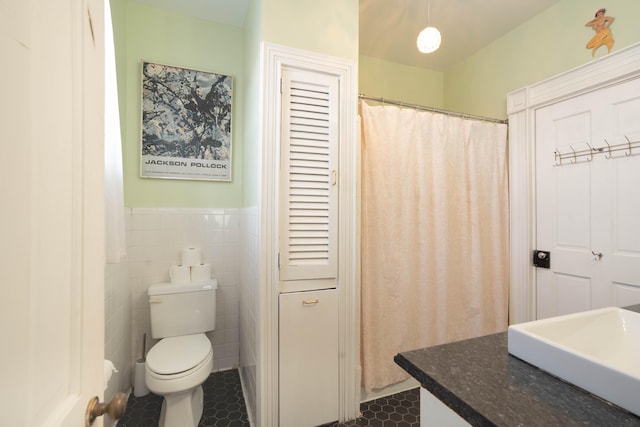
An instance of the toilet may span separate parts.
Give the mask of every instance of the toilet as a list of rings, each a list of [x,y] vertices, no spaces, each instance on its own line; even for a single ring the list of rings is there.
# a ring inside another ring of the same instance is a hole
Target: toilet
[[[204,332],[215,330],[217,280],[211,280],[182,284],[173,284],[165,283],[151,285],[148,289],[152,338],[161,339],[146,354],[145,381],[150,391],[164,397],[161,411],[159,427],[197,427],[203,412],[203,392],[202,385],[211,373],[213,366],[213,351],[210,341]]]

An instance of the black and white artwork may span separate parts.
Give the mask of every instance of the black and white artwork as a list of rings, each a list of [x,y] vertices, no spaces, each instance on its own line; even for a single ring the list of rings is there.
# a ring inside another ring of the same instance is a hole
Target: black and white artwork
[[[231,164],[232,144],[231,131],[233,80],[231,76],[147,62],[142,62],[142,116],[141,177],[157,178],[231,181]]]

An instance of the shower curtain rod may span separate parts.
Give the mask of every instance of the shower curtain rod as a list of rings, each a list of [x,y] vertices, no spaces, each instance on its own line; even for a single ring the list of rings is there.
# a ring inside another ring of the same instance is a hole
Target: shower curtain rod
[[[358,94],[359,99],[369,100],[386,104],[388,104],[420,110],[445,114],[445,115],[476,120],[504,124],[508,124],[508,120],[504,120],[491,118],[469,114],[456,112],[430,107],[390,100],[385,98],[368,96],[363,94]]]

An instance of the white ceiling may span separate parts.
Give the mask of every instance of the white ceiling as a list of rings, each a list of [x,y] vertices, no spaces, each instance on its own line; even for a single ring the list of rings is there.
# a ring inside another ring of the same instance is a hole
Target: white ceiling
[[[359,33],[361,54],[394,62],[442,71],[467,57],[559,1],[559,0],[360,0],[360,12]],[[242,27],[249,0],[131,0],[138,2],[217,22],[238,26]],[[440,49],[431,54],[420,54],[416,47],[416,35],[427,25],[427,6],[430,1],[430,25],[438,28],[443,36]]]

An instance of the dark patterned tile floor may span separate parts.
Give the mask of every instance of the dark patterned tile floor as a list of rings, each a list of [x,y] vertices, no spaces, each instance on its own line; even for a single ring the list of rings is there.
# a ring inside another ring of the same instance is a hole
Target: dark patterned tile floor
[[[419,388],[409,390],[370,401],[361,403],[360,408],[362,416],[355,420],[344,423],[337,423],[329,424],[325,427],[419,427],[420,423],[420,403]]]
[[[250,427],[249,423],[238,371],[233,369],[212,374],[203,385],[204,393],[204,411],[198,427]],[[419,427],[419,388],[361,403],[361,417],[355,420],[344,423],[330,423],[323,427]],[[150,393],[142,397],[136,397],[131,394],[129,398],[126,413],[118,422],[118,427],[156,427],[158,423],[163,397]]]
[[[204,409],[203,414],[198,427],[250,427],[238,372],[237,369],[212,373],[203,385],[204,397]],[[149,392],[147,396],[135,397],[132,393],[129,398],[125,415],[118,421],[118,427],[154,427],[158,425],[160,411],[162,404],[162,397]]]

